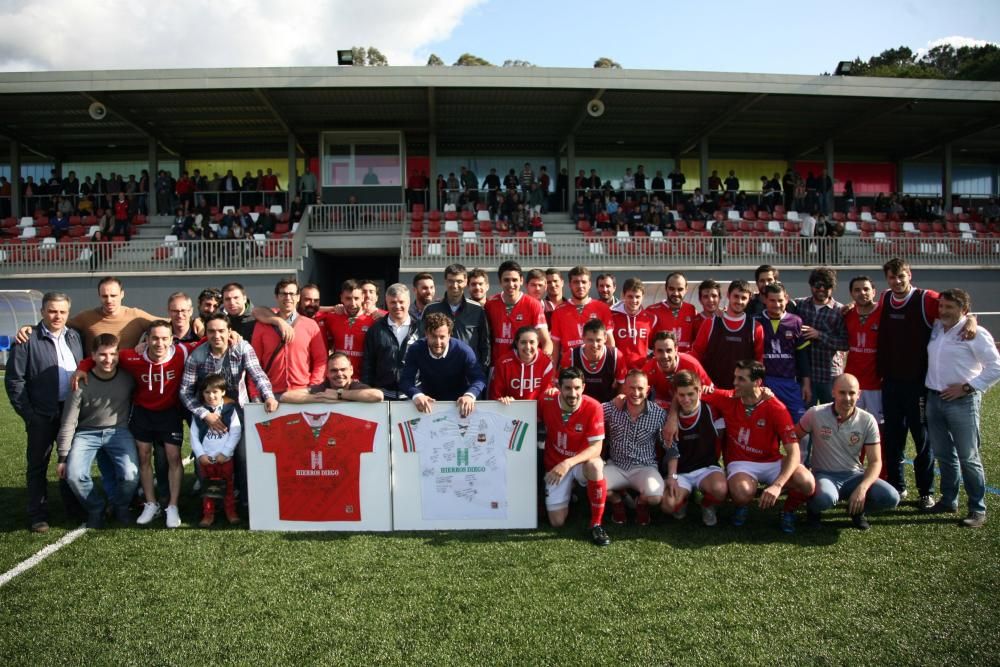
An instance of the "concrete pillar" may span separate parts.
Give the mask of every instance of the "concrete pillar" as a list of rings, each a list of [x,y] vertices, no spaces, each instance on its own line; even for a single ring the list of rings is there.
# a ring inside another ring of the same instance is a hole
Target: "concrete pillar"
[[[905,188],[904,187],[904,178],[903,161],[897,161],[895,166],[896,168],[895,191],[899,193],[903,193]]]
[[[437,210],[439,207],[437,183],[437,152],[436,133],[429,133],[428,144],[429,168],[427,183],[429,194],[429,205],[428,210]]]
[[[709,156],[708,139],[705,135],[700,141],[699,151],[700,167],[700,185],[703,195],[708,193],[709,163]]]
[[[834,162],[834,145],[832,139],[827,139],[824,143],[824,148],[825,164],[827,172],[831,179],[835,179]]]
[[[832,139],[827,139],[824,143],[824,147],[825,163],[827,174],[831,180],[833,188],[831,192],[825,195],[827,198],[826,202],[821,208],[826,214],[830,215],[836,210],[835,201],[835,183],[836,179],[834,167],[834,144]]]
[[[554,167],[550,173],[551,184],[550,185],[550,210],[559,210],[561,211],[565,209],[564,203],[559,198],[564,197],[566,193],[559,193],[558,199],[556,196],[558,189],[558,179],[561,172],[561,148],[558,143],[553,147],[554,153],[554,160],[553,161]]]
[[[11,193],[11,216],[17,218],[22,217],[21,190],[20,174],[21,170],[20,145],[18,141],[11,140],[9,145],[10,147],[10,171]]]
[[[577,170],[576,166],[575,139],[574,135],[570,134],[566,139],[567,153],[567,167],[568,179],[567,207],[571,210],[575,202],[577,196],[575,182]]]
[[[159,171],[158,158],[158,147],[156,139],[150,138],[148,141],[148,165],[147,169],[149,173],[149,192],[147,196],[147,207],[149,216],[165,213],[158,211],[157,202],[156,183]]]
[[[942,194],[945,212],[950,213],[953,207],[952,198],[953,171],[952,154],[952,143],[949,142],[944,145],[943,151],[942,180]]]
[[[297,141],[294,134],[289,133],[287,138],[288,144],[288,172],[286,188],[288,195],[288,202],[284,208],[287,211],[290,207],[291,201],[298,190],[297,159]]]

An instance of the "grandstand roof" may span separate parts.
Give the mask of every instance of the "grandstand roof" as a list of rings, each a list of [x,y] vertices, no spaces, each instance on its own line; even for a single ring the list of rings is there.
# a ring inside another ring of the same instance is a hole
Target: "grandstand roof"
[[[285,155],[290,130],[305,151],[316,156],[319,133],[324,130],[399,129],[406,133],[409,154],[426,154],[429,133],[436,134],[439,154],[467,154],[470,150],[554,155],[572,132],[578,155],[697,155],[699,139],[707,135],[713,156],[821,159],[824,140],[834,140],[836,160],[897,160],[935,157],[946,142],[952,142],[955,162],[1000,162],[1000,84],[990,82],[638,70],[471,67],[313,67],[305,68],[269,68],[0,73],[0,160],[5,160],[11,138],[22,142],[22,161],[40,158],[64,161],[146,159],[150,136],[159,142],[161,159],[174,154],[189,158]],[[586,114],[585,103],[597,96],[605,105],[605,113],[597,119]],[[92,120],[87,108],[97,100],[110,111],[103,120]]]

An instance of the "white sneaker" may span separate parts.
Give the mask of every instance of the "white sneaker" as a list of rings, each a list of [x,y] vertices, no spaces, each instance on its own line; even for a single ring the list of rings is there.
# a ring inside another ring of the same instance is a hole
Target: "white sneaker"
[[[717,513],[716,506],[702,507],[702,520],[705,525],[711,527],[717,525]]]
[[[169,505],[166,510],[166,528],[178,528],[181,524],[181,520],[179,516],[179,512],[177,506],[173,505]]]
[[[146,502],[144,504],[142,512],[136,520],[136,525],[147,525],[155,518],[160,515],[161,511],[159,503],[153,502]]]

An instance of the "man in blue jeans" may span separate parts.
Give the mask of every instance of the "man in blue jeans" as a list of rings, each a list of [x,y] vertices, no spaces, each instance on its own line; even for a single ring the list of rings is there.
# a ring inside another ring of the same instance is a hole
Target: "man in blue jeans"
[[[888,483],[878,478],[881,468],[880,441],[878,424],[874,416],[856,405],[861,393],[857,377],[843,373],[834,380],[832,391],[834,400],[808,409],[795,427],[800,439],[809,433],[812,441],[811,467],[816,480],[816,489],[807,506],[810,524],[819,525],[820,513],[835,506],[839,500],[846,500],[848,512],[855,527],[862,531],[870,529],[867,514],[895,508],[899,502],[899,493]],[[865,456],[865,467],[860,464],[860,455],[863,449]]]
[[[932,447],[940,468],[941,498],[928,511],[934,513],[952,513],[957,511],[959,472],[968,497],[968,516],[960,522],[961,526],[979,528],[986,520],[985,492],[986,482],[979,451],[981,442],[980,417],[982,395],[1000,379],[1000,356],[993,338],[988,331],[980,327],[975,338],[967,340],[961,335],[972,303],[966,290],[956,288],[942,291],[938,304],[939,316],[932,329],[928,346],[927,395],[927,415]]]
[[[67,482],[86,510],[88,528],[103,527],[105,504],[91,477],[92,464],[99,451],[104,451],[112,461],[116,482],[113,486],[114,497],[109,497],[116,519],[125,526],[131,523],[128,507],[138,485],[138,457],[135,443],[128,427],[134,384],[132,375],[118,370],[118,337],[107,333],[96,336],[91,347],[91,355],[95,363],[87,383],[81,382],[65,403],[62,421],[57,438],[59,477]]]

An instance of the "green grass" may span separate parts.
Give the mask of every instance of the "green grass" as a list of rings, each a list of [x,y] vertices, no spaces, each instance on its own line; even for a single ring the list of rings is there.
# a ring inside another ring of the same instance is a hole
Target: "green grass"
[[[110,529],[88,533],[0,590],[0,660],[4,665],[93,664],[340,664],[344,663],[581,664],[999,664],[1000,497],[987,497],[992,522],[980,531],[958,529],[953,518],[920,516],[911,505],[875,519],[868,534],[854,531],[840,513],[816,531],[801,527],[791,538],[778,532],[776,514],[754,512],[743,530],[727,526],[704,529],[695,510],[683,523],[658,517],[651,528],[608,528],[615,542],[608,549],[593,548],[584,538],[584,516],[578,511],[572,524],[562,530],[372,534],[251,533],[240,529]],[[36,536],[24,530],[23,435],[21,425],[4,404],[0,418],[0,508],[0,573],[72,529],[55,510],[51,534]],[[984,407],[984,453],[988,479],[1000,482],[1000,456],[994,448],[1000,434],[1000,400],[994,392]],[[196,522],[197,502],[188,496],[181,508],[186,523]],[[54,483],[49,497],[59,505]]]

